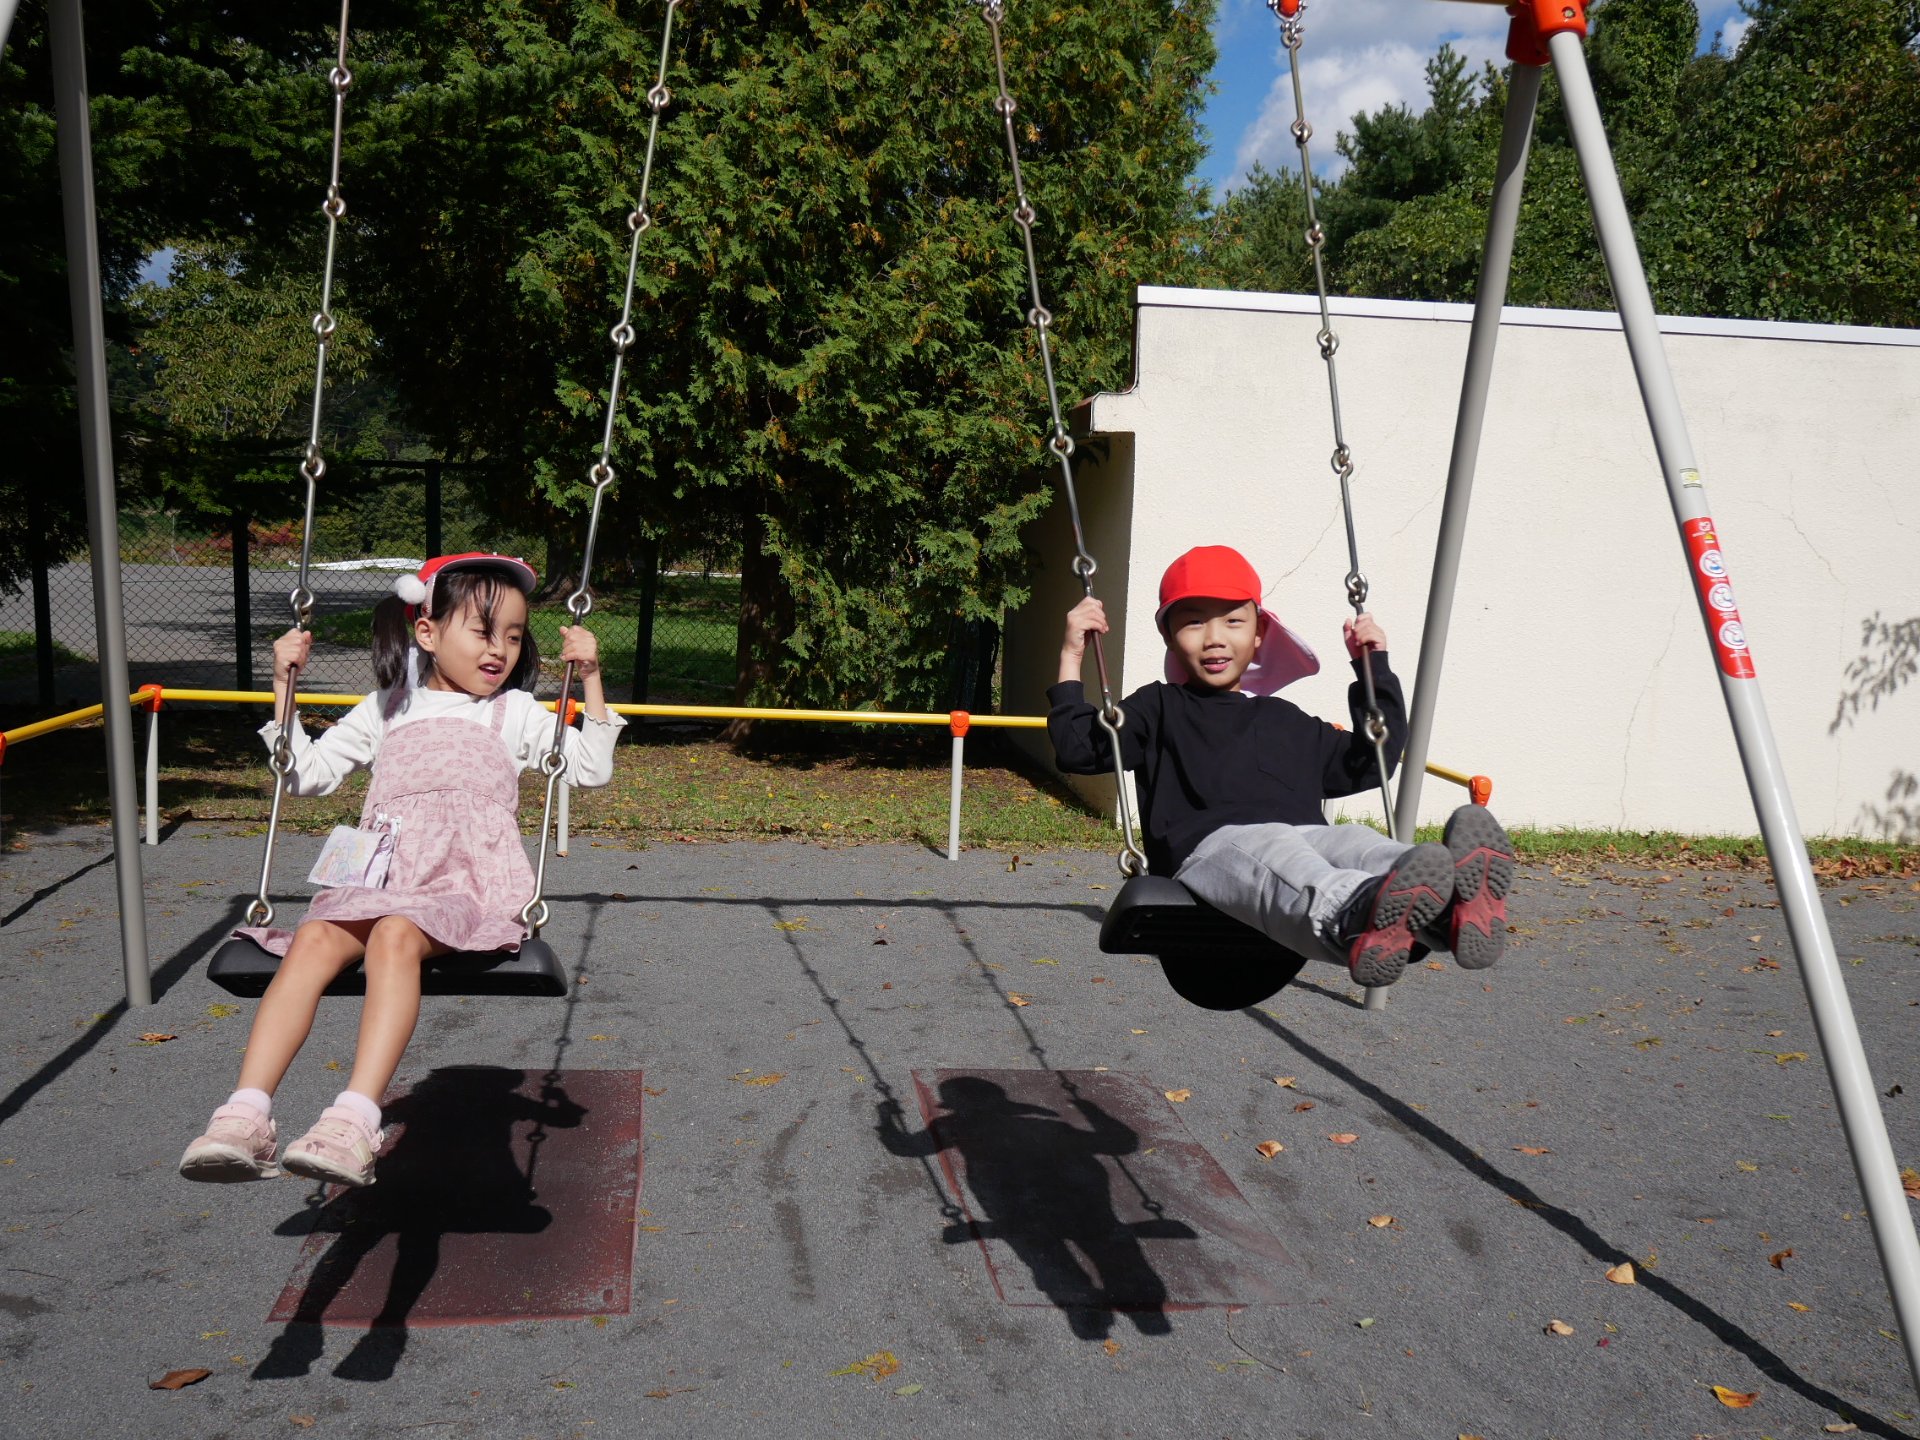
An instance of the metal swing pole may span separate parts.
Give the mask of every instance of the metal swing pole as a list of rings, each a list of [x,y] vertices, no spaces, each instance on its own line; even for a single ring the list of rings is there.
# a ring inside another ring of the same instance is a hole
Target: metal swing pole
[[[1501,316],[1507,291],[1526,166],[1543,73],[1539,64],[1521,61],[1509,51],[1514,61],[1504,115],[1503,132],[1484,248],[1410,713],[1408,741],[1402,763],[1393,829],[1396,836],[1411,837],[1416,827],[1453,606]]]
[[[1531,0],[1515,7],[1516,27],[1530,23],[1544,39],[1563,95],[1564,107],[1689,570],[1718,669],[1718,676],[1864,1198],[1916,1386],[1920,1389],[1920,1242],[1907,1215],[1906,1198],[1766,712],[1725,563],[1664,351],[1649,289],[1582,50],[1585,0]]]
[[[130,693],[119,558],[120,551],[103,333],[103,312],[81,0],[52,0],[49,19],[59,163],[74,336],[74,365],[93,580],[97,642],[108,754],[108,774],[126,996],[131,1007],[152,1004],[139,830],[139,793],[136,780],[130,708],[114,701]]]

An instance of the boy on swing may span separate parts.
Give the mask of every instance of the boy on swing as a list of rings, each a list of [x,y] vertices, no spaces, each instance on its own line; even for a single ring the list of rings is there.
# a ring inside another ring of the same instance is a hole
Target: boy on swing
[[[1490,967],[1505,948],[1507,893],[1515,872],[1511,841],[1485,807],[1463,805],[1447,821],[1443,842],[1408,846],[1361,824],[1326,824],[1323,800],[1364,792],[1380,783],[1375,747],[1367,736],[1361,665],[1370,665],[1391,765],[1403,751],[1408,727],[1401,688],[1387,661],[1385,633],[1369,613],[1344,622],[1345,642],[1357,676],[1348,693],[1353,728],[1344,732],[1272,693],[1320,668],[1312,651],[1260,604],[1262,588],[1253,566],[1229,546],[1206,546],[1182,554],[1162,577],[1156,623],[1166,644],[1166,681],[1146,685],[1120,701],[1122,763],[1138,777],[1149,869],[1175,878],[1194,895],[1303,956],[1337,959],[1363,987],[1385,986],[1398,979],[1418,947],[1450,951],[1464,969]],[[1068,614],[1057,682],[1049,691],[1049,734],[1061,770],[1076,774],[1109,773],[1113,760],[1097,710],[1084,696],[1081,671],[1088,634],[1109,632],[1101,601],[1087,596]]]

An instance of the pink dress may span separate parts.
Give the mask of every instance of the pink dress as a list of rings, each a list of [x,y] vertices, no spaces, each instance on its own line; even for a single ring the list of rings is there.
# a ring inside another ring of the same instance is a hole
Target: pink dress
[[[534,892],[534,879],[518,826],[518,768],[502,737],[505,695],[495,694],[486,726],[450,716],[429,716],[388,730],[380,745],[359,827],[375,829],[377,818],[397,823],[394,850],[384,887],[342,886],[324,889],[313,900],[305,918],[349,923],[402,915],[451,951],[517,951],[526,934],[518,914]],[[235,931],[283,957],[293,937],[290,931],[249,926]]]

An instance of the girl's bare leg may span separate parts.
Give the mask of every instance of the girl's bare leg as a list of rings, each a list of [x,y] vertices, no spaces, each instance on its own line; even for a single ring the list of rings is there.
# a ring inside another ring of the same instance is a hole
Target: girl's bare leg
[[[347,1088],[379,1105],[416,1026],[421,1000],[421,972],[425,960],[446,951],[410,921],[396,915],[374,922],[365,944],[366,997],[362,1012],[354,1064]]]
[[[257,1009],[241,1067],[238,1088],[274,1092],[309,1033],[325,988],[364,953],[373,922],[336,923],[320,919],[303,922]]]

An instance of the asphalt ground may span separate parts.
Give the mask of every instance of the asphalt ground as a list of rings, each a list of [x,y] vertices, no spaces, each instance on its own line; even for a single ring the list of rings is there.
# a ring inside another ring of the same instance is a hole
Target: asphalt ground
[[[908,846],[585,844],[555,864],[554,945],[583,978],[568,1001],[430,999],[401,1077],[415,1086],[459,1068],[643,1072],[645,1156],[624,1311],[374,1332],[268,1320],[332,1207],[305,1181],[198,1187],[176,1177],[177,1154],[231,1086],[251,1007],[210,987],[202,963],[250,892],[259,840],[230,827],[187,823],[144,854],[157,1003],[124,1009],[107,832],[44,834],[0,862],[0,1432],[20,1436],[671,1435],[1630,1436],[1920,1435],[1919,1408],[1779,912],[1760,877],[1709,871],[1522,872],[1510,954],[1491,972],[1414,968],[1379,1014],[1362,1011],[1340,973],[1318,964],[1261,1009],[1215,1015],[1182,1005],[1148,961],[1096,953],[1096,921],[1116,879],[1106,855],[966,853],[957,864]],[[1897,1156],[1920,1164],[1920,889],[1885,879],[1837,881],[1824,896]],[[350,1056],[358,1002],[329,1001],[279,1101],[296,1130],[330,1097]],[[502,1235],[488,1282],[515,1294],[513,1236]],[[975,1106],[970,1126],[927,1127],[941,1097]],[[1106,1309],[1102,1286],[1151,1301],[1159,1284],[1168,1309]],[[279,873],[302,876],[318,839],[294,836]],[[178,1392],[148,1382],[185,1367],[212,1373]]]

